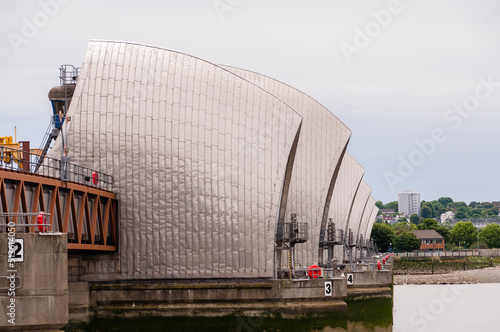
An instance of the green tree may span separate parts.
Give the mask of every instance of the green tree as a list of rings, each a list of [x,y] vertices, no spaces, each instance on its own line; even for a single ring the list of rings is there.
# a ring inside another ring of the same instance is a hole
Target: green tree
[[[416,214],[412,214],[410,217],[410,222],[416,225],[418,225],[420,222],[420,217]]]
[[[488,246],[488,248],[500,248],[500,225],[498,224],[489,224],[481,230],[479,234],[480,239],[485,242]]]
[[[431,218],[432,216],[432,211],[431,207],[430,207],[426,204],[427,205],[423,205],[423,207],[421,209],[421,214],[422,218]]]
[[[488,216],[498,216],[498,209],[497,207],[493,207],[488,209],[487,208],[486,212]]]
[[[422,222],[418,227],[419,230],[435,230],[439,228],[439,225],[436,220],[435,220],[431,218],[424,218]]]
[[[386,204],[386,208],[389,209],[393,209],[397,212],[399,212],[398,209],[398,201],[392,201],[394,202],[390,202]]]
[[[437,218],[438,217],[447,210],[445,208],[439,201],[433,201],[431,202],[430,202],[432,206],[433,210],[433,218]]]
[[[469,221],[463,222],[461,221],[456,224],[451,231],[452,235],[452,240],[457,246],[460,242],[460,245],[465,242],[468,249],[477,241],[477,230],[473,223]]]
[[[438,201],[443,207],[447,207],[449,205],[447,204],[453,203],[453,200],[449,197],[442,197],[438,199]]]
[[[403,231],[403,232],[396,236],[394,240],[394,245],[395,249],[403,251],[411,251],[416,250],[420,248],[421,244],[420,240],[412,233],[410,232]]]
[[[393,242],[394,234],[392,227],[386,224],[374,224],[372,229],[371,236],[373,240],[377,245],[380,251],[387,252],[391,243]]]
[[[443,236],[445,243],[451,243],[452,241],[452,236],[451,231],[450,229],[443,226],[439,226],[436,230],[441,236]]]
[[[382,201],[378,201],[374,204],[381,210],[382,209],[386,209],[386,207],[383,203]]]
[[[453,225],[450,221],[446,221],[442,223],[441,226],[446,228],[450,230],[451,231],[453,227]]]
[[[414,224],[407,222],[402,222],[404,221],[397,223],[392,226],[393,231],[397,234],[399,234],[398,231],[411,231],[417,229],[417,226]]]
[[[459,206],[457,209],[457,213],[455,214],[455,218],[468,218],[467,207]]]
[[[454,202],[453,205],[454,207],[458,209],[458,208],[462,207],[467,208],[467,204],[464,202]]]
[[[479,209],[473,209],[470,215],[471,218],[480,218],[482,215],[482,211]]]

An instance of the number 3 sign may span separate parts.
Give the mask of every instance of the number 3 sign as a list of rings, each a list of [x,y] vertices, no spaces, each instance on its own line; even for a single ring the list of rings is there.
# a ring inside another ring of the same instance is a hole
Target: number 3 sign
[[[326,281],[325,284],[324,288],[325,296],[332,296],[333,291],[332,286],[332,282],[330,281]]]

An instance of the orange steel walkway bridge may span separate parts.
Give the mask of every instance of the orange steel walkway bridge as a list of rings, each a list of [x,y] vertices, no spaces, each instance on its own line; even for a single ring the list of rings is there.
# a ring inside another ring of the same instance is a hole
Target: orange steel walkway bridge
[[[12,151],[0,146],[0,233],[6,233],[13,222],[17,233],[33,233],[43,231],[43,227],[36,227],[39,215],[46,224],[49,231],[67,233],[68,243],[68,249],[74,251],[117,251],[117,202],[115,194],[109,190],[113,183],[113,178],[105,174],[61,160],[45,157],[43,163],[37,167],[39,156],[31,154],[27,151],[18,150],[19,159],[6,163],[4,157],[7,153]],[[32,172],[36,167],[36,173]]]

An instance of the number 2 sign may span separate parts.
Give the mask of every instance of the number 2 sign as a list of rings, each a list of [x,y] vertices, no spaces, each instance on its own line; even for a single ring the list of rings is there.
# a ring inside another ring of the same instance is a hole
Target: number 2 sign
[[[8,248],[8,252],[10,253],[9,262],[24,262],[24,239],[14,239],[14,243],[10,245],[14,248]],[[10,250],[14,249],[13,250],[13,251]]]

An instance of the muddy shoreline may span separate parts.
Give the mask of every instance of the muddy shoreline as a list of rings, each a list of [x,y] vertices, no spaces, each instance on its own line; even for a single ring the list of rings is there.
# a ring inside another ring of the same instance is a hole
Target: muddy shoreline
[[[418,274],[396,275],[393,276],[394,285],[423,284],[459,284],[482,283],[500,283],[500,266],[496,266],[487,268],[453,272],[444,274]]]

